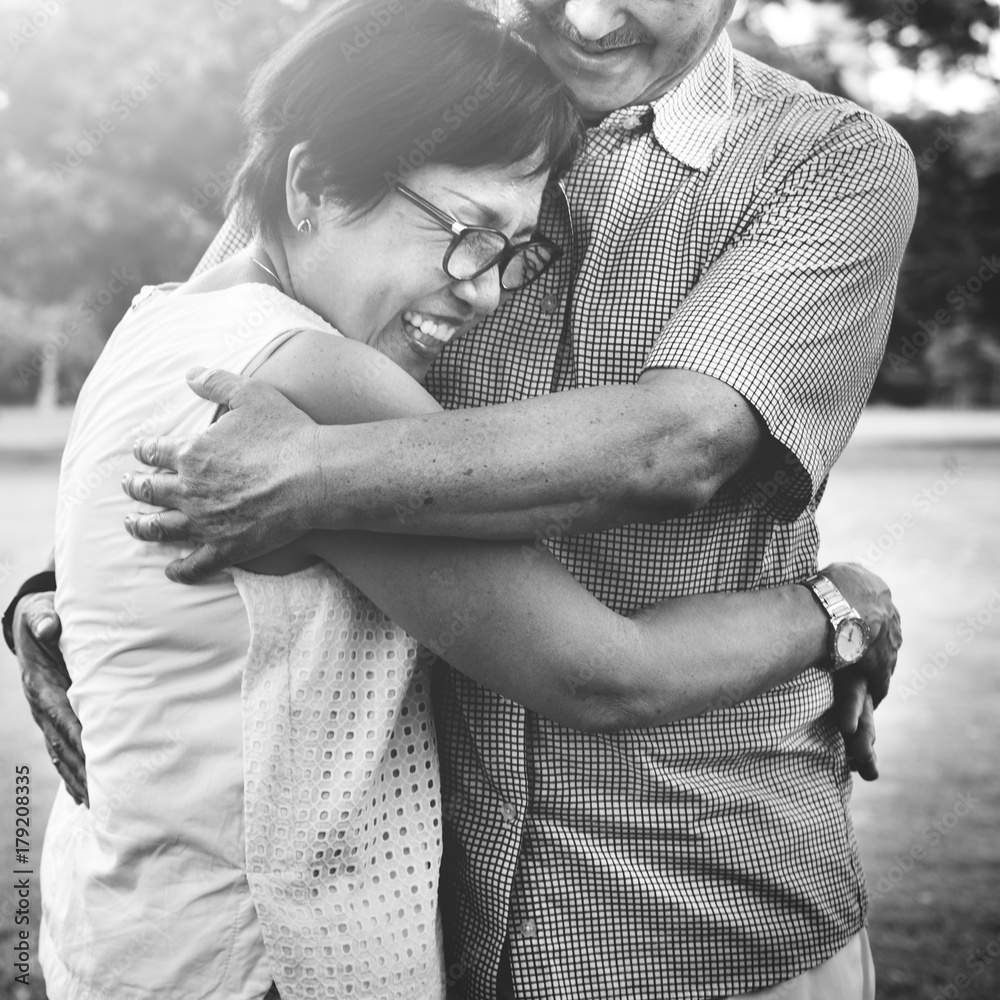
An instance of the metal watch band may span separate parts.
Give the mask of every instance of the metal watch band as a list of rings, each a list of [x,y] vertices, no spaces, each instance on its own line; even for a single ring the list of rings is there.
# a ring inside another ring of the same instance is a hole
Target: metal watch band
[[[826,611],[832,623],[836,623],[848,615],[857,614],[843,595],[829,579],[823,575],[817,573],[804,581],[805,585],[811,589]]]

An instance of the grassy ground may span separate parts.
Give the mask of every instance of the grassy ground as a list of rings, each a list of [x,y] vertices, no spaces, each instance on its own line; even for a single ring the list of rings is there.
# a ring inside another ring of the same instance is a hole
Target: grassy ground
[[[892,693],[878,713],[880,780],[855,786],[854,813],[872,894],[871,931],[881,997],[885,1000],[996,1000],[1000,995],[1000,747],[1000,525],[995,512],[1000,489],[1000,436],[993,421],[944,416],[887,420],[877,413],[866,416],[861,431],[835,470],[820,512],[824,557],[865,560],[891,581],[903,618],[906,639]],[[0,608],[5,606],[18,582],[40,564],[50,547],[58,448],[65,419],[17,424],[0,412]],[[55,790],[55,778],[18,687],[13,659],[0,650],[3,716],[0,728],[0,872],[9,873],[15,867],[11,823],[14,765],[27,761],[32,769],[31,859],[37,861],[44,822]],[[14,991],[11,878],[4,874],[0,886],[0,998],[40,1000],[45,995],[33,958],[30,989]],[[38,913],[37,875],[32,877],[32,918]],[[32,920],[31,941],[37,940],[37,920]],[[957,435],[965,444],[948,444]]]

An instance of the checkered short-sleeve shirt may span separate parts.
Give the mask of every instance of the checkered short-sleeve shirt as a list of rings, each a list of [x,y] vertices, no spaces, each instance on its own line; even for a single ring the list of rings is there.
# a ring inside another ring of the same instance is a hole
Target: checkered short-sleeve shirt
[[[898,267],[917,203],[912,155],[897,134],[871,114],[734,52],[724,34],[690,75],[653,105],[618,110],[589,132],[586,148],[571,172],[544,201],[540,228],[568,251],[555,267],[466,337],[448,346],[430,374],[429,389],[448,408],[491,405],[584,386],[633,383],[649,368],[680,367],[726,381],[753,405],[767,426],[771,442],[760,461],[700,510],[683,518],[575,536],[554,522],[543,541],[598,598],[623,614],[675,595],[767,587],[801,579],[815,568],[818,542],[814,516],[829,470],[847,443],[883,353]],[[738,691],[721,691],[717,710],[667,726],[608,735],[583,735],[533,714],[443,667],[436,692],[442,762],[445,850],[442,895],[451,982],[463,996],[491,1000],[506,939],[518,998],[714,998],[755,990],[791,978],[837,952],[864,924],[867,898],[848,807],[851,782],[841,737],[826,713],[831,704],[831,679],[817,670],[740,705]],[[245,242],[230,226],[209,253],[214,261]],[[600,469],[593,469],[593,490],[608,488]]]

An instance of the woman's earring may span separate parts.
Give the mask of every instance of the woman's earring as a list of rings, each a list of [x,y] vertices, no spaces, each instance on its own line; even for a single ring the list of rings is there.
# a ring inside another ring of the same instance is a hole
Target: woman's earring
[[[312,224],[310,219],[306,218],[300,221],[296,228],[298,232],[307,235],[311,234],[312,230]]]

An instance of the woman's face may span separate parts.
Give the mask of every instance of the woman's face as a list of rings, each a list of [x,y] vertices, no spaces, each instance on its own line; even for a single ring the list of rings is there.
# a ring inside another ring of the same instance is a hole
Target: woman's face
[[[442,263],[453,236],[423,211],[394,190],[371,213],[352,220],[348,212],[326,199],[312,210],[313,233],[293,235],[286,240],[285,251],[296,299],[321,315],[346,336],[372,345],[399,363],[422,354],[418,341],[444,342],[461,335],[499,306],[501,291],[496,266],[475,279],[460,281],[447,276]],[[509,167],[489,167],[471,171],[445,165],[427,165],[409,174],[404,182],[407,187],[461,223],[499,229],[512,243],[527,239],[534,230],[547,177],[524,177],[532,163]]]

